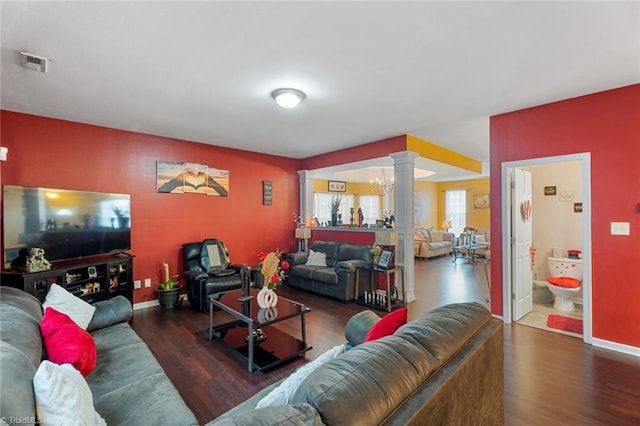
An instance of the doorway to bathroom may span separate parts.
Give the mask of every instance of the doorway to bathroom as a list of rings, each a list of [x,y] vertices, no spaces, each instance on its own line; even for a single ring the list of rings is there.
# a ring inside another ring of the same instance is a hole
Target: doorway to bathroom
[[[502,240],[503,272],[503,309],[505,322],[514,322],[581,337],[586,343],[591,343],[591,266],[590,153],[583,153],[561,156],[540,158],[502,163]],[[580,249],[583,266],[583,276],[581,284],[581,296],[574,298],[575,309],[571,311],[561,311],[554,308],[553,297],[545,286],[546,280],[549,276],[547,260],[555,253],[567,258],[567,250]]]

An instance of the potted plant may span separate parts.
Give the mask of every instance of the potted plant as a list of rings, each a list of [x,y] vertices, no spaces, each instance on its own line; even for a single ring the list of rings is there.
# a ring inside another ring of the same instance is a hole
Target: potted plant
[[[338,218],[338,213],[342,199],[342,197],[338,196],[334,196],[336,197],[333,197],[330,204],[331,216],[331,222],[332,226],[337,226]]]
[[[163,268],[164,282],[158,285],[156,292],[158,296],[158,300],[161,307],[163,306],[167,308],[171,309],[177,306],[179,301],[181,286],[177,281],[178,275],[170,276],[168,263],[163,261]]]
[[[166,282],[159,284],[156,290],[158,297],[159,305],[171,309],[177,306],[179,300],[181,285],[173,279],[177,279],[177,275],[172,276],[174,277],[169,278]]]

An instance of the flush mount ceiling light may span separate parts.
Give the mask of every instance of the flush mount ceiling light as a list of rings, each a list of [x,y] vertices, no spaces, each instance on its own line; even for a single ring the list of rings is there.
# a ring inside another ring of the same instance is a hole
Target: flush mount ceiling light
[[[297,107],[300,102],[305,98],[305,94],[301,91],[296,89],[288,88],[281,88],[273,91],[271,95],[278,105],[286,109],[291,109]]]

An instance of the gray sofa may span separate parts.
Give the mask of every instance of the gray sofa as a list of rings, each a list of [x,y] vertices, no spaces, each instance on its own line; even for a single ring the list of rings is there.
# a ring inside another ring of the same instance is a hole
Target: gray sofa
[[[92,320],[87,329],[94,339],[97,349],[97,367],[85,378],[93,395],[95,409],[106,421],[108,425],[134,425],[151,424],[196,425],[197,419],[186,405],[169,379],[146,345],[131,328],[128,323],[132,316],[132,306],[126,298],[119,296],[112,299],[94,304],[96,309]],[[42,306],[34,296],[18,289],[0,286],[0,395],[0,419],[16,419],[22,424],[33,424],[36,419],[35,399],[32,382],[37,368],[45,356],[40,329],[42,317]],[[1,420],[0,424],[7,424]]]
[[[398,329],[394,334],[371,342],[363,343],[367,331],[379,318],[372,311],[363,311],[350,319],[345,329],[345,334],[352,349],[319,367],[303,380],[294,392],[288,405],[255,409],[257,402],[280,383],[271,385],[211,422],[210,426],[287,424],[292,425],[468,425],[501,425],[504,421],[503,324],[478,303],[460,303],[437,308]]]
[[[286,259],[290,265],[288,272],[287,283],[290,287],[299,288],[337,299],[345,303],[353,302],[354,298],[356,274],[356,268],[370,268],[372,264],[372,257],[369,247],[365,245],[355,245],[338,242],[315,241],[310,245],[310,250],[326,253],[326,266],[306,265],[309,252],[299,252],[286,254]],[[369,274],[359,274],[362,281],[359,285],[359,289],[362,295],[365,289],[369,287]]]

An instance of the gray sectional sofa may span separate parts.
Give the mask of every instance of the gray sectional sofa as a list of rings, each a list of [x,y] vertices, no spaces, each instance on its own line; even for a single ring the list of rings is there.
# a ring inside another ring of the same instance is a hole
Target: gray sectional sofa
[[[326,241],[315,241],[310,245],[310,250],[324,253],[326,257],[326,265],[306,265],[310,252],[299,252],[286,254],[286,259],[290,265],[287,279],[287,283],[290,287],[299,288],[330,297],[348,303],[354,300],[356,273],[356,268],[370,268],[372,264],[372,257],[369,247],[365,245],[354,245],[346,243]],[[363,293],[369,286],[369,274],[360,274],[359,290]]]
[[[198,421],[185,403],[149,349],[128,324],[132,316],[132,306],[125,297],[118,297],[95,304],[96,309],[92,320],[87,329],[95,341],[97,349],[97,366],[86,378],[93,397],[95,410],[105,419],[108,425],[134,425],[151,424],[196,425]],[[0,418],[10,423],[32,424],[36,422],[35,398],[32,381],[41,360],[45,358],[40,329],[42,317],[42,306],[34,296],[18,289],[0,286],[0,395]]]
[[[283,424],[292,425],[498,425],[504,424],[503,327],[502,321],[492,317],[489,311],[478,303],[459,303],[437,308],[402,326],[394,334],[363,344],[365,333],[380,319],[372,310],[358,313],[348,322],[344,332],[352,349],[315,369],[294,390],[288,405],[256,408],[257,403],[281,382],[274,383],[211,422],[210,426]]]

